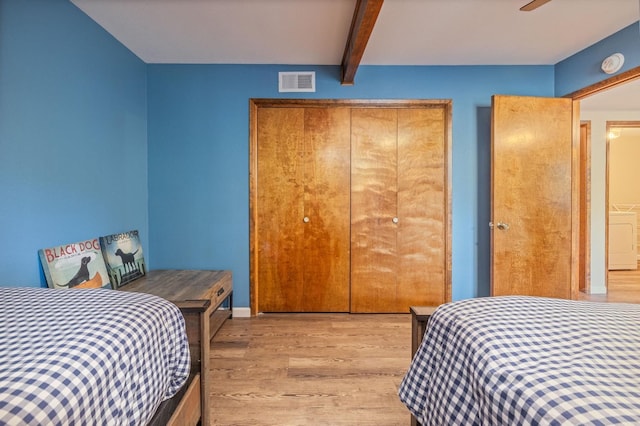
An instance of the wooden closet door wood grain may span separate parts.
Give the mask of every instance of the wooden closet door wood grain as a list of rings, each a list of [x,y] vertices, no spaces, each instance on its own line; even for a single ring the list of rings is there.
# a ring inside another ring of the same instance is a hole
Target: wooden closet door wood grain
[[[407,312],[413,305],[437,305],[451,300],[451,104],[449,100],[361,100],[263,99],[250,101],[250,291],[252,315],[261,312]]]
[[[304,298],[302,303],[304,312],[349,312],[350,249],[350,194],[349,190],[350,172],[350,108],[305,108],[305,167],[304,216],[309,219],[304,226],[303,290]]]
[[[258,303],[261,312],[349,312],[349,286],[350,220],[349,208],[350,150],[350,110],[346,108],[277,108],[260,108],[257,122],[258,144],[258,269],[259,290]]]
[[[260,311],[291,312],[301,312],[304,306],[304,272],[300,266],[303,262],[304,224],[302,219],[304,215],[304,110],[299,108],[261,108],[257,119],[258,151],[257,202],[259,206],[257,217],[258,259],[258,277],[260,285],[258,296]]]
[[[396,237],[397,227],[393,220],[397,215],[397,109],[355,108],[351,114],[351,142],[352,146],[351,195],[351,312],[393,312],[396,308],[396,278],[397,264]]]
[[[446,212],[447,200],[446,196],[445,125],[444,108],[398,109],[398,209],[397,240],[398,262],[395,312],[408,312],[410,306],[436,306],[446,301],[445,281],[446,261]]]

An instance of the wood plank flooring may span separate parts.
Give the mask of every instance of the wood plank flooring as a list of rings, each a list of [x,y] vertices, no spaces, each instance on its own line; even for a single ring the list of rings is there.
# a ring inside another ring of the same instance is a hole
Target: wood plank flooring
[[[585,300],[604,302],[640,303],[640,262],[638,270],[620,270],[608,271],[608,286],[606,295],[589,295],[581,294],[580,299]]]
[[[397,390],[410,362],[411,322],[410,315],[384,314],[371,315],[357,314],[266,314],[251,318],[235,318],[227,321],[214,338],[211,353],[211,389],[212,425],[407,425],[411,422],[409,412],[399,400]]]
[[[410,424],[410,415],[396,395],[399,384],[410,363],[411,325],[410,315],[320,314],[266,314],[251,318],[235,318],[227,321],[214,338],[211,353],[211,417],[213,425],[276,425],[280,426],[297,425],[382,425],[389,426]],[[610,271],[609,276],[609,292],[606,296],[582,295],[582,300],[640,303],[640,269],[636,271]]]

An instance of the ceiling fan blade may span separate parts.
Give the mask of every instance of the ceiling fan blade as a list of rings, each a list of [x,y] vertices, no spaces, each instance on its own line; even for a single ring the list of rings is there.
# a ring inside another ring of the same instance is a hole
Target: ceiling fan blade
[[[523,11],[532,11],[545,4],[551,0],[534,0],[521,7],[520,10]]]

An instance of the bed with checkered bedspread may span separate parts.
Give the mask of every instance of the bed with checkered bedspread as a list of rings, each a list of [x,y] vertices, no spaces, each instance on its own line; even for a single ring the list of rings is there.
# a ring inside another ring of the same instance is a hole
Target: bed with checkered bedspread
[[[147,423],[160,403],[177,392],[186,381],[190,367],[190,356],[183,315],[175,305],[155,296],[102,289],[84,289],[62,290],[31,288],[0,288],[0,425],[142,425]]]
[[[531,297],[510,296],[504,297],[469,299],[440,306],[431,318],[423,340],[399,389],[400,399],[422,425],[586,425],[640,424],[640,305],[596,303]]]

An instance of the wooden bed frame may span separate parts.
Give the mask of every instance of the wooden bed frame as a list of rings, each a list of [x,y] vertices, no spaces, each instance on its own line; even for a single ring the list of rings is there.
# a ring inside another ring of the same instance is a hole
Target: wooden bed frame
[[[169,400],[163,402],[149,424],[154,425],[164,425],[189,426],[199,424],[206,426],[210,425],[210,386],[208,376],[210,361],[210,341],[227,319],[232,316],[232,301],[233,287],[231,271],[223,270],[151,270],[144,276],[122,287],[121,290],[152,294],[170,301],[179,307],[184,317],[191,357],[191,373],[188,381],[178,393]],[[225,301],[228,301],[229,309],[219,309]]]
[[[438,307],[428,306],[421,306],[419,307],[410,307],[410,310],[412,318],[412,338],[411,357],[413,358],[419,347],[423,339],[424,334],[427,328],[430,317]],[[411,426],[419,426],[421,425],[413,415],[411,417]]]
[[[209,337],[209,308],[211,304],[210,300],[195,300],[175,303],[181,310],[185,318],[186,328],[191,354],[191,373],[187,382],[175,396],[161,404],[148,425],[155,426],[167,425],[172,426],[194,426],[199,423],[204,426],[209,424],[208,383],[206,376],[209,369],[210,350]]]

